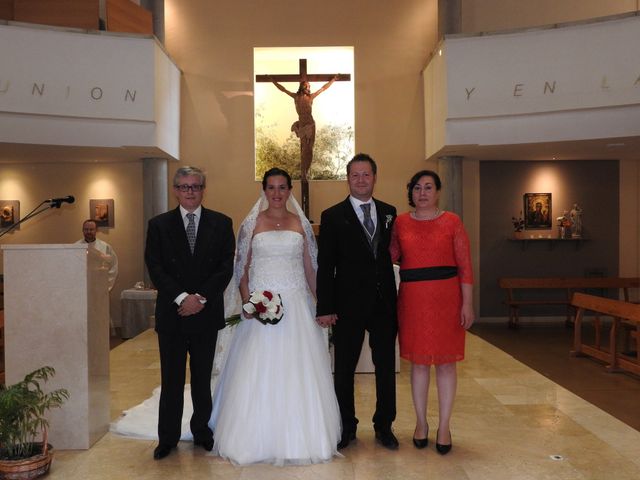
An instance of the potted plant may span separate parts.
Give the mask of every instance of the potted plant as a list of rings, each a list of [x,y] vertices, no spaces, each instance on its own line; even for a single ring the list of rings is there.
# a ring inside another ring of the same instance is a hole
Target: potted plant
[[[518,239],[523,237],[524,233],[523,232],[525,224],[524,220],[522,217],[522,212],[520,212],[520,216],[518,218],[514,217],[512,217],[512,222],[514,229],[514,238]]]
[[[26,375],[23,380],[13,385],[8,386],[0,385],[0,479],[12,479],[35,478],[48,472],[52,458],[52,454],[49,450],[50,446],[47,442],[47,434],[48,422],[44,415],[49,409],[59,407],[70,397],[67,389],[59,389],[46,393],[42,390],[41,382],[45,382],[55,374],[54,367],[45,366]],[[43,442],[37,442],[36,438],[42,433]]]

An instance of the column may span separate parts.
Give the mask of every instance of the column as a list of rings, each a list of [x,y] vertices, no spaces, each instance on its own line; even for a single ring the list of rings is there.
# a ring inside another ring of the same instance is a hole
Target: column
[[[164,30],[165,32],[164,19],[164,0],[141,0],[140,3],[141,6],[152,12],[153,20],[153,30],[154,34],[159,41],[164,45],[165,40]]]
[[[156,215],[166,212],[168,208],[168,161],[164,158],[143,158],[143,209],[144,235],[143,242],[146,241],[146,233],[148,221]],[[145,274],[144,279],[146,285],[150,284],[150,279],[145,267]]]
[[[442,187],[440,195],[440,209],[447,210],[453,212],[462,217],[462,202],[463,198],[462,183],[462,156],[443,156],[438,158],[438,173],[441,178],[442,183]]]
[[[438,0],[438,39],[440,40],[445,35],[459,33],[462,31],[462,0]]]

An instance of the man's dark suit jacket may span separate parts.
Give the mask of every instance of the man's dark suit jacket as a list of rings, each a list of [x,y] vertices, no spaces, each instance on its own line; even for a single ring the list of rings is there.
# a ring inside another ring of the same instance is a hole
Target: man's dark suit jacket
[[[317,290],[317,315],[336,314],[351,321],[371,317],[375,306],[374,299],[378,291],[385,304],[390,321],[396,322],[396,289],[394,273],[389,251],[392,224],[396,216],[396,207],[374,199],[377,215],[378,240],[375,255],[359,220],[348,197],[344,201],[324,211],[321,217],[318,259]]]
[[[178,208],[155,217],[149,221],[145,254],[145,259],[151,280],[158,291],[156,303],[156,331],[160,333],[201,333],[224,328],[225,324],[224,316],[223,293],[232,276],[235,242],[231,219],[223,214],[203,208],[198,226],[195,250],[193,256],[190,251],[183,220]],[[186,317],[180,317],[177,312],[177,306],[174,299],[183,292],[193,294],[198,293],[207,299],[204,309],[197,314]]]

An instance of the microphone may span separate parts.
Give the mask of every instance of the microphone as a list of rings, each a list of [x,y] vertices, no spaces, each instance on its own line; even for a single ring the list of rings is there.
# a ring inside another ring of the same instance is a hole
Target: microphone
[[[64,202],[71,204],[75,202],[75,200],[74,196],[70,195],[66,196],[67,197],[51,198],[44,201],[50,203],[52,208],[60,208],[61,204]]]

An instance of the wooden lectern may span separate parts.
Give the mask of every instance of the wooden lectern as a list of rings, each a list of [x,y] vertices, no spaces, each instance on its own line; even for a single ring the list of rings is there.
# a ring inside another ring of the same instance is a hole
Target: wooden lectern
[[[49,441],[57,449],[87,449],[108,431],[110,419],[109,390],[109,306],[106,270],[100,253],[84,244],[57,244],[53,245],[3,245],[4,262],[5,350],[6,384],[10,385],[21,380],[25,374],[46,365],[54,367],[57,374],[45,384],[45,389],[67,388],[71,396],[62,408],[50,410],[46,417],[50,420]]]

